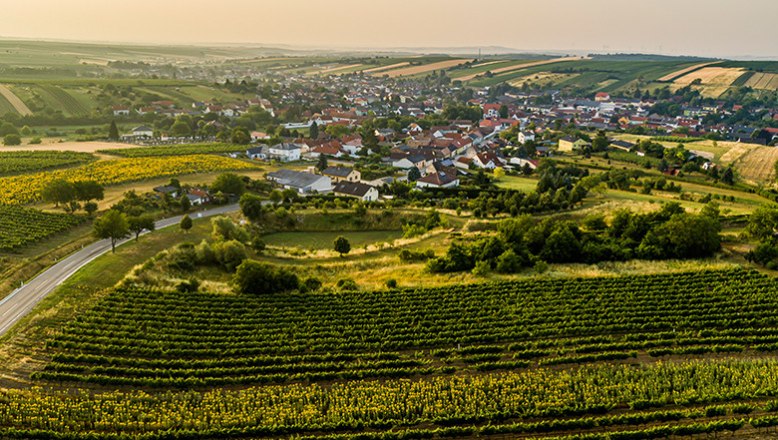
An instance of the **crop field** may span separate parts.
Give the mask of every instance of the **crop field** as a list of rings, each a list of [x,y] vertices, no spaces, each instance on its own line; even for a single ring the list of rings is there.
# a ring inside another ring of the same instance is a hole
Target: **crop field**
[[[694,81],[699,80],[701,83],[700,89],[704,96],[717,97],[726,92],[729,88],[745,71],[739,68],[711,67],[706,67],[692,72],[674,80],[674,84],[678,87],[691,85]]]
[[[664,76],[657,79],[657,81],[664,82],[670,82],[693,71],[700,69],[707,66],[720,63],[722,61],[715,61],[711,62],[707,62],[693,65],[670,73]]]
[[[752,148],[735,162],[735,168],[742,177],[747,181],[760,183],[771,182],[775,181],[775,164],[778,159],[778,149],[773,147],[765,147],[757,146]]]
[[[552,64],[564,62],[585,60],[587,58],[581,57],[565,57],[553,59],[514,64],[490,70],[495,75],[500,75],[527,68]],[[476,74],[458,79],[464,81],[468,81],[476,78],[479,75]]]
[[[518,78],[514,80],[510,81],[511,86],[520,87],[525,83],[529,83],[542,86],[542,87],[551,86],[570,80],[578,76],[577,74],[553,73],[549,72],[539,72],[539,73]]]
[[[0,94],[13,108],[18,114],[23,115],[29,115],[33,113],[22,100],[18,97],[5,85],[0,85]]]
[[[409,76],[417,75],[439,70],[445,70],[451,67],[472,61],[472,59],[454,59],[452,60],[440,61],[427,64],[413,65],[390,70],[384,70],[377,72],[373,72],[373,75],[382,76],[386,75],[393,78],[394,77]]]
[[[75,98],[66,91],[59,87],[51,85],[42,85],[37,88],[38,94],[45,103],[47,107],[55,110],[59,110],[68,115],[79,116],[89,115],[91,108],[85,105],[80,101]]]
[[[172,388],[386,377],[409,377],[447,373],[518,369],[613,360],[657,359],[670,355],[765,352],[778,351],[778,320],[771,312],[778,304],[778,283],[755,272],[732,270],[643,276],[565,280],[541,280],[453,286],[445,288],[345,294],[266,295],[257,297],[173,293],[137,290],[117,290],[89,312],[82,315],[47,344],[54,354],[52,361],[34,378],[56,381]]]
[[[47,151],[18,151],[16,152],[0,152],[0,176],[11,175],[37,171],[48,169],[82,165],[98,159],[91,154],[85,153],[69,152]]]
[[[764,90],[778,90],[778,74],[772,73],[767,73],[755,72],[750,77],[745,83],[744,85],[755,89]]]
[[[153,178],[219,171],[256,169],[255,165],[239,160],[209,155],[189,155],[189,156],[134,158],[95,162],[80,167],[0,178],[0,187],[5,190],[0,196],[0,204],[24,204],[40,200],[40,191],[50,182],[57,179],[72,181],[94,180],[103,185],[107,185]]]
[[[224,144],[219,144],[210,143],[206,144],[170,145],[167,146],[136,147],[120,149],[98,150],[99,153],[129,158],[147,157],[180,156],[198,154],[221,154],[237,152],[245,152],[248,147],[244,145]]]
[[[732,269],[643,276],[579,279],[548,279],[348,294],[289,294],[246,296],[119,289],[112,292],[49,339],[46,366],[31,376],[43,388],[4,391],[0,415],[0,435],[51,437],[67,431],[73,439],[115,432],[146,438],[186,435],[198,438],[265,437],[376,439],[526,436],[551,439],[575,434],[577,439],[654,438],[723,432],[758,434],[777,424],[778,362],[767,354],[778,350],[778,320],[772,311],[778,306],[778,283],[754,271]],[[59,382],[74,383],[91,390],[65,392],[45,387]],[[126,386],[166,392],[103,391]],[[209,389],[226,385],[242,385],[237,389]]]
[[[76,226],[85,222],[87,217],[79,215],[45,213],[34,209],[18,206],[0,205],[0,252],[15,251],[25,246]]]

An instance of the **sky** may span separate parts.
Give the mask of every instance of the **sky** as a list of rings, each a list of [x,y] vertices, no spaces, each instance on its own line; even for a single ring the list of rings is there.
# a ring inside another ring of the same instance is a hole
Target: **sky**
[[[0,36],[40,39],[59,39],[83,41],[155,43],[165,44],[240,43],[340,48],[463,47],[499,46],[531,51],[582,51],[648,53],[745,58],[749,57],[778,58],[778,0],[487,0],[231,0],[222,2],[211,0],[0,0]]]

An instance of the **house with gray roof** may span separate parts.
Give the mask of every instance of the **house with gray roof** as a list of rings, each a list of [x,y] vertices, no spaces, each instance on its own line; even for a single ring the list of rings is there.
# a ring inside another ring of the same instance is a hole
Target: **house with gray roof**
[[[267,179],[276,183],[286,189],[293,189],[301,194],[318,193],[326,193],[332,191],[332,183],[330,178],[326,176],[317,175],[309,173],[285,169],[281,169],[267,174]]]

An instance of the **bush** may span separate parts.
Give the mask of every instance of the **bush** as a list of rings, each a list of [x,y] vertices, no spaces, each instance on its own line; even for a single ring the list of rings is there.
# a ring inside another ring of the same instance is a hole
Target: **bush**
[[[193,278],[187,281],[183,281],[176,286],[176,290],[183,293],[192,292],[197,292],[201,283],[197,279]]]
[[[294,273],[288,270],[254,260],[247,259],[237,267],[237,271],[233,277],[233,286],[238,293],[249,294],[268,294],[294,290],[299,288],[299,279]]]
[[[504,252],[498,257],[496,266],[495,270],[499,273],[507,274],[514,273],[520,271],[523,264],[522,258],[517,255],[512,249],[509,249]]]
[[[336,286],[339,291],[358,291],[359,289],[358,285],[354,280],[348,278],[337,280]]]
[[[473,275],[479,276],[483,276],[487,275],[490,271],[491,267],[488,261],[484,260],[481,260],[476,262],[474,267],[472,271]]]
[[[397,281],[394,279],[390,279],[386,281],[386,287],[392,289],[397,288]]]
[[[311,292],[318,291],[322,286],[322,282],[318,279],[314,277],[307,277],[302,283],[300,287],[303,292]]]
[[[168,266],[173,269],[183,271],[191,271],[195,269],[197,261],[197,257],[194,245],[190,243],[183,243],[179,245],[171,252],[170,259]]]
[[[434,258],[435,254],[433,250],[429,249],[425,251],[413,251],[408,249],[404,249],[400,251],[399,256],[400,260],[404,262],[425,261]]]
[[[247,253],[244,245],[240,242],[236,240],[230,240],[214,244],[214,251],[217,261],[227,270],[231,272],[235,270],[247,257]]]
[[[201,265],[212,265],[218,263],[215,252],[212,245],[205,240],[202,240],[195,248],[197,263]]]
[[[536,273],[541,274],[545,273],[549,270],[549,266],[548,263],[542,260],[538,260],[535,264],[533,269]]]
[[[21,138],[19,135],[15,134],[8,134],[4,136],[3,141],[4,145],[9,146],[14,146],[21,145]]]

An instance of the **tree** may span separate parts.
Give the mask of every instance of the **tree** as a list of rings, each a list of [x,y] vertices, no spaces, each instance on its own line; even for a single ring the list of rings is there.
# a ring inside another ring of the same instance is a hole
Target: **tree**
[[[244,179],[233,173],[223,173],[218,176],[211,186],[211,190],[214,192],[221,192],[225,194],[231,194],[237,196],[241,196],[246,190]]]
[[[104,197],[104,188],[97,181],[80,181],[74,183],[75,198],[77,200],[86,202],[92,200],[102,200]]]
[[[93,231],[95,236],[102,239],[110,239],[112,250],[115,254],[115,246],[118,241],[128,236],[129,234],[129,225],[128,220],[125,214],[112,209],[99,218],[94,223],[94,229]]]
[[[351,248],[350,242],[346,238],[342,236],[338,236],[334,241],[334,250],[339,253],[341,257],[350,252]]]
[[[314,121],[310,127],[310,138],[316,140],[319,136],[319,131],[318,124]]]
[[[296,274],[288,270],[250,259],[246,259],[238,266],[232,281],[233,286],[238,293],[251,294],[269,294],[293,290],[299,288],[299,280]]]
[[[328,168],[328,159],[326,155],[320,153],[316,167],[317,170],[321,172],[322,171],[327,168]]]
[[[592,142],[592,151],[599,152],[607,150],[609,143],[608,139],[604,131],[600,130],[597,135]]]
[[[119,140],[119,134],[117,126],[115,122],[115,120],[112,120],[109,128],[108,135],[108,139],[111,140]]]
[[[47,184],[41,191],[41,196],[44,201],[55,204],[55,208],[61,205],[67,205],[72,201],[76,200],[76,190],[74,184],[63,179],[56,179]]]
[[[724,183],[729,185],[733,185],[734,183],[734,174],[733,170],[731,166],[729,166],[722,172],[720,180]]]
[[[184,231],[187,232],[192,228],[193,224],[192,220],[188,215],[184,215],[181,220],[179,224],[180,228]]]
[[[98,208],[98,204],[90,201],[86,203],[82,206],[85,211],[90,217],[94,215]]]
[[[14,146],[21,145],[21,137],[17,134],[8,134],[4,136],[3,141],[4,145],[9,146]]]
[[[499,116],[504,119],[508,118],[509,116],[509,109],[507,105],[504,104],[500,106],[499,111]]]
[[[188,212],[191,208],[191,202],[185,193],[180,197],[179,201],[180,207],[183,212]]]
[[[185,121],[181,119],[177,119],[173,124],[170,129],[172,135],[176,137],[187,137],[191,135],[191,128],[189,124]]]
[[[155,230],[155,223],[153,217],[149,215],[145,214],[144,215],[128,217],[128,226],[129,230],[135,235],[135,240],[138,241],[139,239],[139,235],[145,230],[150,232]]]
[[[496,167],[493,171],[493,177],[496,179],[494,180],[498,180],[505,176],[505,170],[501,167]]]
[[[251,221],[256,222],[260,220],[264,217],[265,212],[262,199],[258,196],[246,193],[241,196],[239,203],[243,215]]]
[[[231,142],[235,144],[244,145],[251,143],[251,137],[248,131],[245,127],[235,127],[232,131],[230,137]]]
[[[0,136],[5,136],[11,134],[19,135],[19,132],[16,127],[12,124],[8,122],[4,122],[0,127]]]
[[[414,166],[413,168],[412,166],[408,172],[408,181],[412,182],[416,181],[422,177],[421,174],[420,170],[416,167]]]

